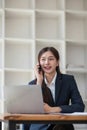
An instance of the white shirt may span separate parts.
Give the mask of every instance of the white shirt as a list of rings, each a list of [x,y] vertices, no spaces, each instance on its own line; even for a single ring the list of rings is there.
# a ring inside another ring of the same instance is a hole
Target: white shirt
[[[51,83],[49,84],[46,79],[46,76],[45,78],[45,82],[47,86],[47,88],[48,86],[51,91],[54,101],[55,101],[55,82],[57,74],[58,73],[56,73]]]

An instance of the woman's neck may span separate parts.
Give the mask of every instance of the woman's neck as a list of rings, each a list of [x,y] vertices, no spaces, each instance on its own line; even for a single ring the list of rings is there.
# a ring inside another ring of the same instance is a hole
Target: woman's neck
[[[54,73],[50,74],[45,74],[46,79],[49,84],[51,83],[56,73],[55,71]]]

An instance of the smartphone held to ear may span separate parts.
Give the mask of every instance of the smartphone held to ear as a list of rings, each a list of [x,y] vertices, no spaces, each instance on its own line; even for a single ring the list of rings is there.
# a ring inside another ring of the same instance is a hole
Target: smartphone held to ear
[[[39,74],[42,70],[41,65],[39,65],[38,70]]]

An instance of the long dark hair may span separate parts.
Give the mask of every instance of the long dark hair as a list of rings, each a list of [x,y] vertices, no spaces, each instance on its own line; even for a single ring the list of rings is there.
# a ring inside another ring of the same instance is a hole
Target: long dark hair
[[[38,61],[40,64],[40,59],[43,53],[47,52],[48,51],[52,52],[52,53],[58,62],[60,58],[58,50],[53,47],[43,47],[45,48],[41,49],[38,55]],[[61,73],[60,72],[59,64],[56,68],[57,73]]]

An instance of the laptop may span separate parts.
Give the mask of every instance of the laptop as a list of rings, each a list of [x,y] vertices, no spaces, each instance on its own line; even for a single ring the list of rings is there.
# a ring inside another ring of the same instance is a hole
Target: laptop
[[[11,86],[5,87],[5,94],[6,106],[5,106],[7,110],[5,110],[9,113],[25,114],[26,112],[26,114],[31,113],[44,113],[43,100],[41,86],[37,85],[21,85],[19,86],[13,86],[15,87]]]

